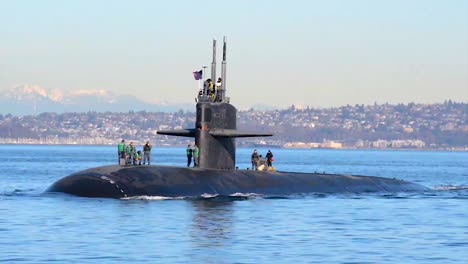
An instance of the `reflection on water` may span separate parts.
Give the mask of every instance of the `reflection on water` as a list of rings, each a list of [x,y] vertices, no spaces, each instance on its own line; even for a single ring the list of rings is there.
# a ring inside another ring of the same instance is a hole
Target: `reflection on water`
[[[206,248],[212,247],[213,248],[225,246],[226,242],[230,239],[233,227],[234,216],[233,215],[233,205],[234,201],[224,201],[202,200],[191,201],[194,211],[190,233],[192,243],[197,247]]]

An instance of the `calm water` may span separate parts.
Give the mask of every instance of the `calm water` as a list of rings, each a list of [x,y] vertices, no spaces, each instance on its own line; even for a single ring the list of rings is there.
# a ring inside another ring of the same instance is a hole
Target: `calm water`
[[[148,198],[124,200],[81,198],[58,194],[43,194],[44,190],[55,181],[73,172],[87,168],[116,163],[116,147],[44,146],[0,146],[0,262],[11,263],[280,263],[468,263],[468,153],[438,152],[295,150],[272,149],[276,160],[275,166],[280,170],[356,174],[401,178],[431,187],[433,191],[422,193],[348,194],[332,195],[314,194],[289,197],[261,197],[252,195],[243,197],[193,198],[166,200]],[[184,165],[184,149],[164,148],[153,152],[154,163],[170,165]],[[239,149],[237,158],[240,169],[248,166],[251,149]],[[260,149],[260,154],[266,154],[266,149]]]

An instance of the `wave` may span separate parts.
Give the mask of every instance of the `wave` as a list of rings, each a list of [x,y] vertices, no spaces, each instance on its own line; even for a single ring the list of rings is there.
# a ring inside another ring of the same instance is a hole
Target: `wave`
[[[8,191],[0,192],[0,196],[29,196],[37,194],[36,191],[36,189],[15,189],[11,191]]]
[[[218,194],[211,194],[205,193],[201,195],[201,198],[210,199],[215,198],[219,196]]]
[[[442,191],[455,191],[464,190],[468,190],[468,186],[464,185],[457,186],[451,185],[447,185],[445,186],[438,186],[432,187],[435,189],[433,190]]]
[[[136,196],[121,198],[121,200],[143,200],[152,201],[171,200],[182,200],[188,198],[186,197],[180,196],[182,197],[174,197],[156,196],[152,196],[145,195],[141,196]]]
[[[175,200],[183,200],[206,201],[214,201],[218,202],[229,201],[234,201],[256,199],[294,199],[301,199],[309,197],[318,198],[325,198],[330,196],[330,194],[320,193],[295,194],[273,195],[264,195],[256,193],[242,193],[238,192],[227,195],[205,193],[199,196],[180,196],[176,197],[156,196],[146,196],[148,195],[140,196],[136,196],[121,198],[121,200],[141,200],[152,201]]]
[[[261,195],[256,193],[240,193],[239,192],[229,195],[231,197],[241,197],[252,198],[261,197]]]
[[[121,200],[146,200],[150,201],[173,200],[227,200],[241,200],[257,198],[261,198],[261,195],[254,193],[234,193],[229,195],[211,194],[205,193],[199,196],[180,196],[176,197],[156,196],[149,196],[145,195],[141,196],[136,196],[121,198]]]

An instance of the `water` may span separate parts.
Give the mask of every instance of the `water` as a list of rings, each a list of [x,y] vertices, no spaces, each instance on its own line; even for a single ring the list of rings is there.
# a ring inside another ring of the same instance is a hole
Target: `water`
[[[0,151],[0,262],[11,263],[280,263],[466,263],[468,256],[468,153],[454,152],[297,150],[273,149],[277,170],[356,174],[406,179],[433,188],[427,193],[340,194],[336,195],[315,194],[278,197],[264,197],[253,195],[208,198],[198,197],[168,200],[152,197],[125,200],[81,198],[58,194],[43,194],[44,190],[55,181],[73,172],[92,167],[116,163],[116,147],[48,146],[2,146]],[[184,149],[172,148],[156,148],[153,154],[154,164],[181,165],[185,164]],[[250,149],[239,149],[237,160],[240,169],[249,167]],[[260,149],[260,154],[266,154],[266,149]]]

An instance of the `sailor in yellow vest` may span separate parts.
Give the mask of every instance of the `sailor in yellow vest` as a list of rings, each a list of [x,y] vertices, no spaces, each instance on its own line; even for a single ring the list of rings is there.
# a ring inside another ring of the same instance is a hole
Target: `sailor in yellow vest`
[[[138,165],[141,165],[142,157],[141,151],[139,149],[136,153],[135,158],[137,164],[138,162]],[[134,165],[136,165],[135,163]]]
[[[213,81],[210,79],[208,79],[204,82],[203,87],[203,95],[208,96],[211,100],[211,95],[215,96],[214,95],[214,93],[215,93]]]
[[[207,87],[208,97],[210,101],[214,101],[215,99],[215,91],[213,81],[210,79],[208,79],[207,82]]]

